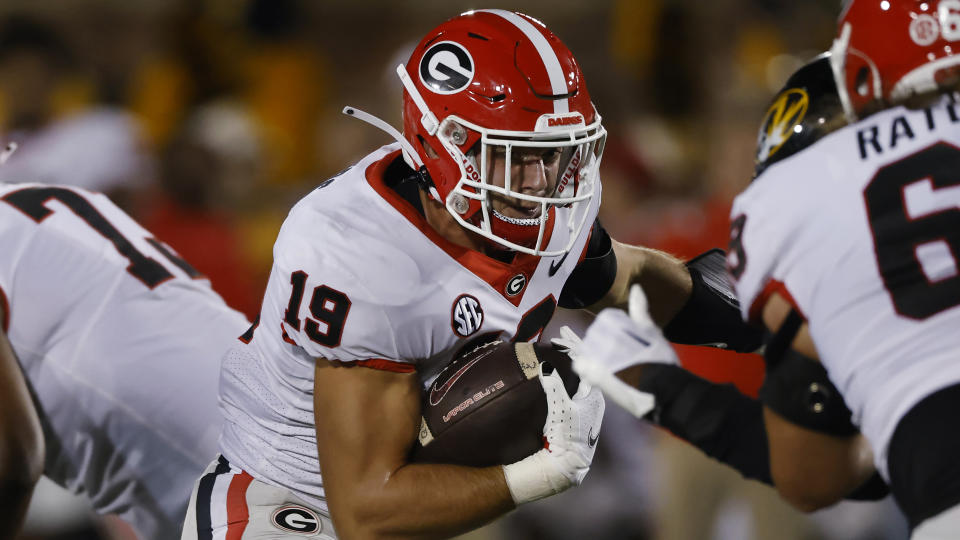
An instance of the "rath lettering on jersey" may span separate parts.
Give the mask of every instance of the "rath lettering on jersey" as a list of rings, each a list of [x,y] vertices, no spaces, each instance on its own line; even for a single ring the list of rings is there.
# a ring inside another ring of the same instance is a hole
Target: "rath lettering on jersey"
[[[894,150],[900,143],[914,140],[921,130],[930,133],[934,132],[941,123],[948,122],[955,124],[960,123],[960,115],[957,110],[957,104],[952,102],[945,102],[932,107],[928,107],[914,113],[897,115],[883,118],[856,131],[860,160],[866,160],[871,157],[883,155],[885,151]]]

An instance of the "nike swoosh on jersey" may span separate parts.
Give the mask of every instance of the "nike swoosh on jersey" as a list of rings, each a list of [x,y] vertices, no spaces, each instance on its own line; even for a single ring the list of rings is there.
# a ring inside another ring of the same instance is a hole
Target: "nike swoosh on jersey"
[[[548,276],[553,277],[559,269],[563,264],[569,253],[570,252],[566,252],[558,261],[551,261],[548,272]]]
[[[593,430],[593,428],[591,428],[588,434],[588,446],[592,448],[593,447],[595,446],[598,440],[600,434],[594,435]]]

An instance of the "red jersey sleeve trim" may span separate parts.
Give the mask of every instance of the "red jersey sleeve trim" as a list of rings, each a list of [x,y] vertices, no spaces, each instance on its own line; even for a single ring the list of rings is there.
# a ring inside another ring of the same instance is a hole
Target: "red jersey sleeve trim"
[[[298,346],[296,342],[290,338],[285,329],[282,321],[280,325],[281,333],[281,334],[283,341],[289,344],[294,346]]]
[[[416,371],[415,366],[412,364],[384,359],[375,358],[350,362],[344,362],[345,365],[354,365],[368,368],[397,373],[412,373]]]
[[[806,320],[806,317],[789,291],[783,282],[776,280],[769,280],[751,305],[748,314],[749,322],[756,323],[762,323],[762,312],[770,297],[775,293],[779,294],[782,297]]]

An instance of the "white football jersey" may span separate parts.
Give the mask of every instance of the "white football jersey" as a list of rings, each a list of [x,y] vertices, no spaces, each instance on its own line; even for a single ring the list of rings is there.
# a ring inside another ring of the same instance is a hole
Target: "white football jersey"
[[[226,421],[220,447],[227,460],[263,481],[288,488],[317,508],[327,509],[316,449],[313,402],[314,358],[319,357],[404,372],[416,371],[426,381],[436,376],[462,346],[483,335],[498,335],[505,340],[536,341],[556,308],[561,289],[586,248],[590,227],[584,227],[570,252],[563,258],[542,258],[519,254],[511,265],[443,240],[411,205],[383,183],[383,171],[400,154],[397,144],[379,149],[339,175],[323,183],[292,208],[274,246],[274,263],[258,324],[247,345],[239,345],[224,358],[220,397]],[[557,208],[548,249],[566,245],[568,232],[561,220],[567,219],[570,209]],[[590,203],[587,224],[594,223],[599,205],[599,192]]]
[[[220,424],[216,395],[220,358],[248,325],[241,314],[227,307],[202,276],[102,195],[78,189],[36,184],[0,184],[0,287],[0,300],[7,315],[2,322],[33,393],[46,440],[45,474],[66,489],[87,496],[97,512],[117,514],[132,524],[142,539],[164,540],[177,537],[195,479],[216,451]]]
[[[853,413],[853,419],[873,445],[878,469],[886,477],[887,445],[899,420],[917,402],[937,390],[960,381],[960,179],[960,108],[946,98],[928,109],[912,110],[900,107],[883,111],[831,134],[804,151],[770,167],[737,198],[731,213],[732,229],[728,262],[745,318],[757,320],[768,295],[776,291],[792,302],[806,319],[823,364]]]

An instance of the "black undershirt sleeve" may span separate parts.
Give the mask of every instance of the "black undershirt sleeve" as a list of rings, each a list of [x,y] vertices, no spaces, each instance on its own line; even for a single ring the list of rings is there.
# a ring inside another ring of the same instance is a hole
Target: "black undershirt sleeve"
[[[584,259],[578,263],[563,287],[558,303],[560,307],[571,309],[580,309],[596,303],[610,290],[616,277],[617,261],[609,235],[597,219],[594,223]]]
[[[655,395],[656,407],[647,417],[650,421],[667,429],[680,438],[695,446],[708,456],[732,467],[745,477],[772,484],[769,463],[768,443],[760,403],[742,394],[731,384],[718,384],[699,377],[676,365],[649,364],[645,365],[636,388]]]

